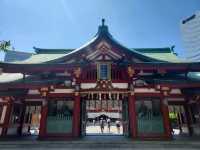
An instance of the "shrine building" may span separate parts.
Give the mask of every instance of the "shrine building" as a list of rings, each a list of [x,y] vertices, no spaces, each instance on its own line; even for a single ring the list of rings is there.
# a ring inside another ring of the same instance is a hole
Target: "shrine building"
[[[186,134],[190,136],[196,135],[200,135],[200,72],[200,63],[184,61],[178,58],[172,47],[160,48],[128,48],[116,40],[110,33],[108,28],[103,19],[98,31],[94,37],[80,48],[74,49],[46,49],[34,47],[35,53],[25,53],[16,51],[8,52],[5,62],[0,62],[0,138],[12,136],[21,136],[35,134],[41,139],[63,139],[65,140],[87,136],[87,123],[94,119],[98,122],[98,116],[103,115],[114,121],[119,120],[124,132],[120,135],[134,139],[160,139],[168,140],[177,135],[182,135]]]

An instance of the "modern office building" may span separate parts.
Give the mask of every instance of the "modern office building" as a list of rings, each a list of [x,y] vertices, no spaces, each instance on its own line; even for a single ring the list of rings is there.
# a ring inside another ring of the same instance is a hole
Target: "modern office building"
[[[181,29],[182,39],[184,47],[186,50],[186,56],[188,60],[193,61],[200,61],[200,10],[193,15],[185,19],[181,22]]]

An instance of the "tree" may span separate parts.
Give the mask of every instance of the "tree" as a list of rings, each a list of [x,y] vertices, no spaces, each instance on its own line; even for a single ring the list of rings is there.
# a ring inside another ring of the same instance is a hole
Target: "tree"
[[[11,44],[10,40],[8,41],[6,41],[2,40],[4,41],[0,41],[0,51],[4,51],[5,52],[11,50]]]

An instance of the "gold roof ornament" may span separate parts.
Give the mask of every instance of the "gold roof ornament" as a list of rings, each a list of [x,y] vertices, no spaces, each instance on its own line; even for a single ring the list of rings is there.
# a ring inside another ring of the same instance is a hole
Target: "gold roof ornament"
[[[127,69],[127,70],[129,77],[133,77],[134,73],[135,75],[135,71],[130,65]]]
[[[75,69],[74,70],[74,74],[76,78],[79,78],[81,74],[81,68],[79,67]]]
[[[41,93],[42,97],[46,97],[49,91],[49,88],[47,87],[43,87],[39,89],[40,93]]]

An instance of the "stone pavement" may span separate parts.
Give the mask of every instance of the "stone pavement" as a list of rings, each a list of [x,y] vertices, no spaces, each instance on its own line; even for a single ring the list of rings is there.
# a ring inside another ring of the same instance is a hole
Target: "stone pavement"
[[[100,125],[94,125],[96,126],[92,125],[91,126],[87,126],[86,129],[86,134],[91,135],[95,134],[99,134],[102,135],[100,134],[105,135],[103,134],[110,135],[108,134],[113,135],[123,135],[123,128],[121,125],[119,132],[120,130],[119,134],[115,125],[111,125],[110,129],[110,133],[107,126],[104,127],[103,133],[101,133]]]
[[[18,139],[10,141],[4,140],[5,141],[0,141],[0,150],[28,150],[26,149],[35,150],[82,150],[80,149],[89,150],[141,150],[147,150],[145,149],[154,150],[200,150],[200,141],[199,139],[191,140],[184,140],[162,141],[134,141],[130,139],[125,138],[122,136],[86,136],[88,137],[82,139],[69,141],[48,141],[26,140],[22,140]]]

